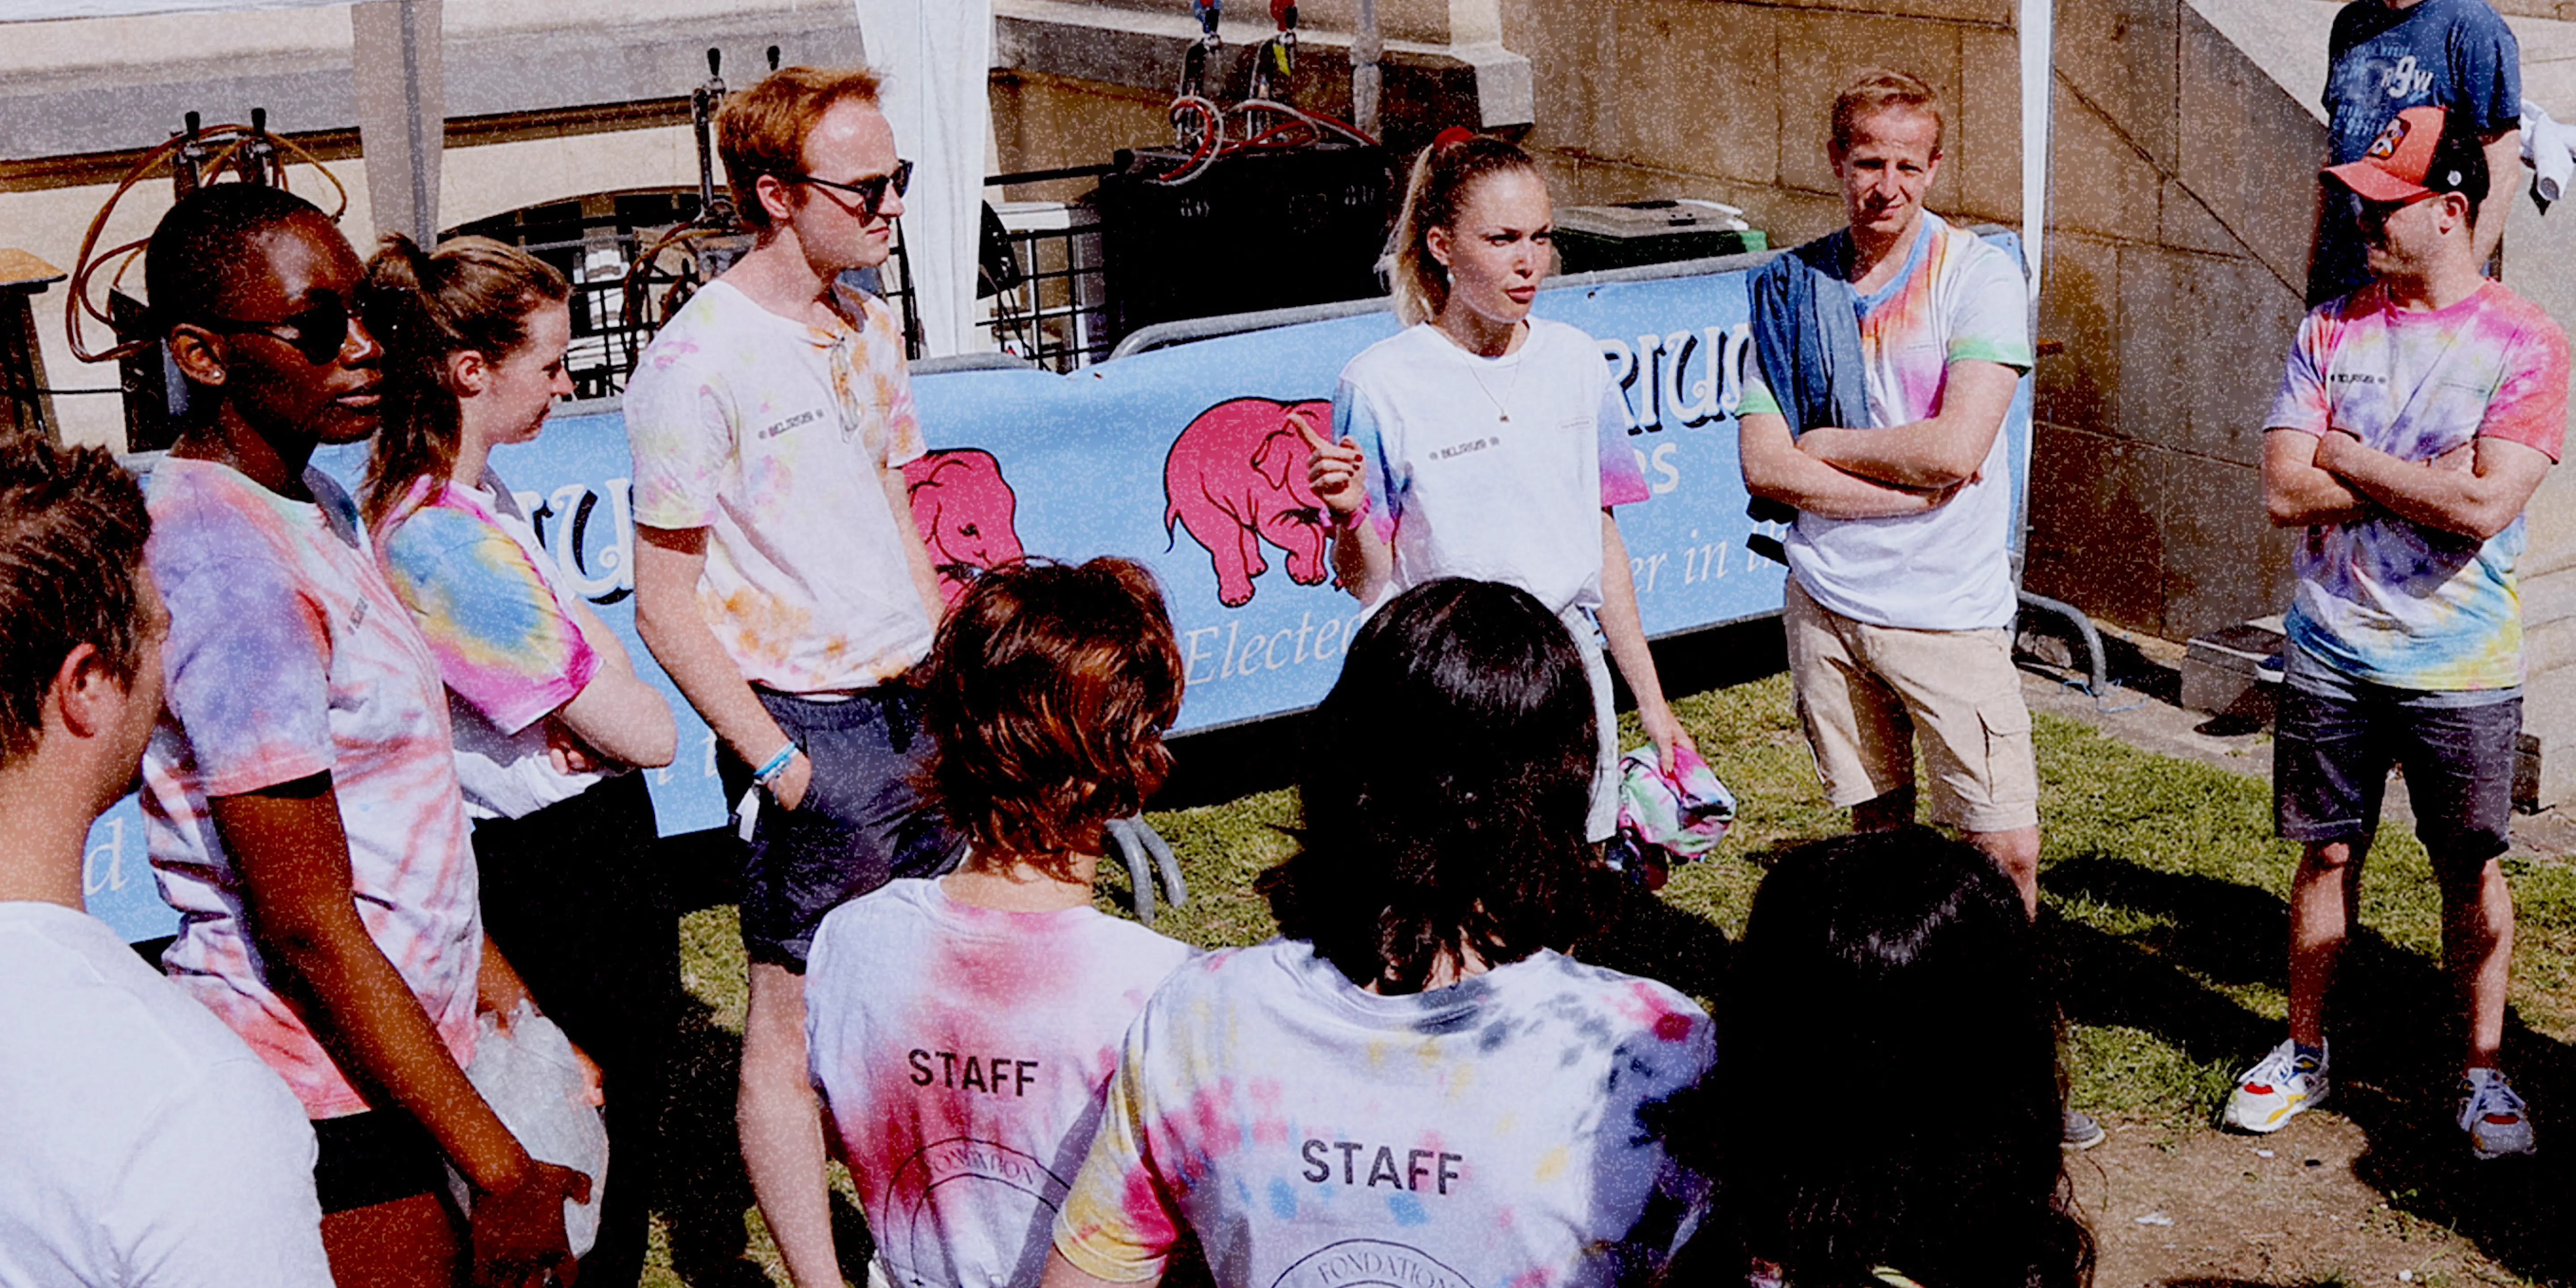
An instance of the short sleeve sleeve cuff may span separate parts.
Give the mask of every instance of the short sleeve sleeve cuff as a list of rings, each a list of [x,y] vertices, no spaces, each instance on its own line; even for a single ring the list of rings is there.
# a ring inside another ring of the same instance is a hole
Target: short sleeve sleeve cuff
[[[1761,414],[1779,415],[1783,410],[1763,377],[1754,369],[1752,364],[1747,364],[1742,383],[1737,413],[1738,417]]]

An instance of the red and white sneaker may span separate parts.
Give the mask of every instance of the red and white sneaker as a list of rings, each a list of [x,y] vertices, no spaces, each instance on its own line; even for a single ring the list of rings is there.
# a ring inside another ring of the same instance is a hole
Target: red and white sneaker
[[[2457,1117],[2459,1127],[2468,1134],[2473,1154],[2480,1159],[2492,1159],[2509,1155],[2527,1155],[2537,1152],[2524,1101],[2515,1093],[2501,1071],[2493,1068],[2472,1068],[2463,1076],[2461,1090],[2462,1098]]]
[[[2294,1042],[2287,1039],[2241,1076],[2225,1110],[2224,1123],[2249,1132],[2267,1134],[2281,1129],[2289,1120],[2322,1100],[2329,1089],[2324,1052],[2312,1059],[2299,1055]]]

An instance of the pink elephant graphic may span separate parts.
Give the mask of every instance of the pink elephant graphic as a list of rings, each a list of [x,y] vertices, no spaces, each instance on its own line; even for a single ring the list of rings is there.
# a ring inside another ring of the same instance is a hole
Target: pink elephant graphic
[[[1177,520],[1212,557],[1220,601],[1231,608],[1246,604],[1255,594],[1253,580],[1268,569],[1261,546],[1265,542],[1284,551],[1289,578],[1299,585],[1321,584],[1329,575],[1324,507],[1307,484],[1307,464],[1311,452],[1299,428],[1302,423],[1323,438],[1331,433],[1331,403],[1321,400],[1286,403],[1260,398],[1239,398],[1218,404],[1198,415],[1173,443],[1166,462],[1167,538]]]
[[[1022,558],[1024,551],[1015,529],[1016,497],[992,453],[972,448],[934,450],[902,466],[912,513],[938,574],[944,600],[952,605],[980,572]]]

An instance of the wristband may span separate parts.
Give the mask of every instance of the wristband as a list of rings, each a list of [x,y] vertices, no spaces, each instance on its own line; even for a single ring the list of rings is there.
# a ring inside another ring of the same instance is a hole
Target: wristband
[[[769,786],[788,766],[800,749],[791,741],[784,745],[754,773],[754,781],[764,787]]]

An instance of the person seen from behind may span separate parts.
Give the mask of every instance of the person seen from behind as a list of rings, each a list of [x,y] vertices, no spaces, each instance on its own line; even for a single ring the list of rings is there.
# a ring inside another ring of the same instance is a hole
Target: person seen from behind
[[[656,826],[642,777],[630,769],[670,763],[677,739],[672,713],[581,595],[569,589],[512,491],[488,461],[495,447],[534,441],[556,396],[572,391],[563,363],[570,333],[567,284],[556,270],[524,251],[480,238],[450,238],[431,254],[392,232],[369,265],[366,314],[386,347],[380,429],[372,445],[363,507],[383,572],[437,658],[456,744],[455,765],[471,827],[486,927],[572,1042],[600,1065],[618,1184],[605,1190],[599,1238],[582,1260],[584,1282],[596,1288],[630,1286],[642,1271],[667,1057],[678,1020],[680,989],[676,916],[654,875]]]
[[[1316,712],[1302,777],[1299,852],[1259,878],[1282,936],[1182,965],[1129,1028],[1095,1141],[1055,1221],[1046,1288],[1159,1282],[1177,1249],[1193,1237],[1224,1288],[1337,1282],[1607,1285],[1660,1267],[1702,1196],[1696,1178],[1666,1159],[1659,1106],[1705,1073],[1714,1058],[1706,1015],[1664,984],[1574,962],[1558,950],[1588,927],[1581,905],[1592,858],[1584,832],[1597,746],[1585,659],[1554,610],[1517,586],[1441,578],[1399,592],[1357,632],[1337,682]]]
[[[2325,1011],[2338,960],[2359,916],[2360,883],[2392,767],[2400,767],[2443,902],[2443,954],[2462,1007],[2455,1122],[2475,1158],[2532,1153],[2536,1144],[2524,1103],[2499,1068],[2514,934],[2513,899],[2498,859],[2508,849],[2525,669],[2516,564],[2526,545],[2524,509],[2562,451],[2570,355],[2564,330],[2535,305],[2481,275],[2476,242],[2480,208],[2499,199],[2472,123],[2434,106],[2401,111],[2360,159],[2325,172],[2358,199],[2372,285],[2312,310],[2300,325],[2267,426],[2263,472],[2266,511],[2276,527],[2299,528],[2273,767],[2276,830],[2303,847],[2292,888],[2287,1037],[2240,1078],[2224,1117],[2241,1130],[2273,1132],[2324,1098],[2330,1087]]]
[[[1172,765],[1161,737],[1181,708],[1183,663],[1158,586],[1141,564],[1102,557],[1076,566],[1024,561],[988,571],[969,586],[943,623],[923,681],[924,724],[935,744],[923,784],[972,843],[961,869],[936,879],[899,879],[832,912],[818,931],[807,974],[808,1049],[833,1142],[853,1173],[885,1283],[1037,1285],[1063,1188],[1087,1154],[1124,1035],[1154,989],[1192,954],[1188,946],[1093,907],[1092,889],[1109,821],[1135,815]]]
[[[2073,1207],[2061,1145],[2063,1088],[2046,954],[2011,882],[1978,850],[1922,827],[1862,832],[1802,846],[1783,856],[1759,886],[1718,1007],[1718,1041],[1727,1058],[1690,1101],[1675,1149],[1708,1172],[1721,1199],[1667,1282],[1779,1288],[2087,1288],[2095,1245]],[[1798,1097],[1818,1105],[1868,1106],[1862,1114],[1781,1113],[1781,1078],[1793,1072]]]
[[[85,912],[85,843],[93,819],[133,786],[144,745],[160,715],[167,616],[143,566],[150,521],[139,488],[103,448],[59,449],[23,432],[0,439],[0,838],[0,1040],[0,1282],[30,1288],[329,1288],[314,1189],[314,1135],[291,1091],[239,1036],[139,958],[110,927]]]

